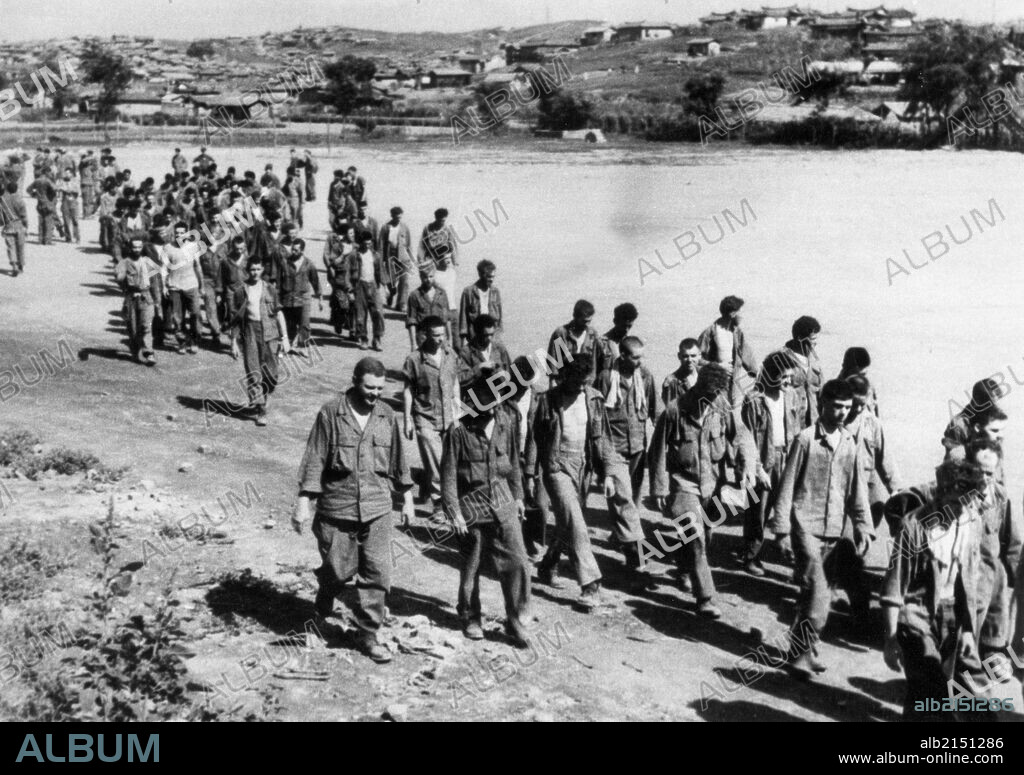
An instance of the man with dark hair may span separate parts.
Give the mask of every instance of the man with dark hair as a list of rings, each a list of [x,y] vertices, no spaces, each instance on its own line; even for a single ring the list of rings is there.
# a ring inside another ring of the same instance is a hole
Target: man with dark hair
[[[462,557],[457,610],[466,637],[472,640],[483,640],[479,585],[480,569],[484,554],[489,554],[500,582],[505,602],[506,633],[517,647],[529,647],[524,619],[530,603],[530,566],[523,541],[520,522],[524,515],[524,508],[518,445],[510,413],[497,407],[498,401],[486,379],[480,379],[470,385],[474,393],[483,397],[486,406],[464,416],[445,434],[441,469],[443,505],[459,538]]]
[[[188,164],[187,160],[181,152],[181,148],[175,148],[174,154],[171,160],[171,166],[174,173],[179,175],[184,172],[188,172]]]
[[[307,148],[304,152],[302,166],[304,170],[305,180],[305,200],[312,203],[316,198],[315,183],[315,176],[318,171],[318,165],[310,151]]]
[[[206,152],[207,150],[205,146],[202,146],[199,155],[193,159],[193,163],[199,168],[199,172],[205,175],[208,171],[210,167],[214,162],[213,158]]]
[[[156,363],[153,351],[152,328],[155,310],[161,305],[162,288],[160,266],[143,253],[143,240],[135,238],[130,241],[126,257],[115,268],[115,277],[124,292],[124,300],[122,311],[125,320],[132,357],[148,366],[152,366]]]
[[[223,331],[229,340],[231,357],[237,359],[239,355],[240,330],[237,325],[233,325],[231,319],[232,301],[239,289],[243,289],[248,276],[248,257],[244,236],[238,235],[231,239],[227,255],[220,264],[221,278],[220,282],[221,294],[222,323]]]
[[[402,222],[403,208],[396,206],[390,209],[390,220],[384,224],[379,233],[378,240],[389,291],[387,305],[400,312],[405,312],[415,265],[413,258],[411,242],[411,233],[408,226]]]
[[[714,601],[716,592],[708,560],[708,547],[713,526],[708,515],[713,500],[727,481],[726,452],[728,443],[739,444],[739,469],[744,470],[746,454],[734,413],[724,401],[732,381],[729,368],[716,363],[710,363],[700,370],[695,387],[668,406],[658,419],[652,439],[649,454],[652,495],[665,517],[673,522],[684,543],[675,549],[681,585],[688,579],[696,600],[698,615],[716,620],[722,615]]]
[[[446,337],[447,331],[444,321],[436,316],[427,316],[418,323],[422,339],[417,350],[406,357],[403,369],[405,384],[403,393],[404,415],[404,431],[406,439],[417,441],[422,465],[424,488],[432,502],[435,521],[443,519],[441,505],[441,475],[442,437],[456,420],[459,386],[456,359],[447,346]]]
[[[850,347],[845,351],[841,369],[837,379],[845,380],[852,376],[860,376],[870,380],[869,371],[871,364],[871,359],[867,350],[862,347]],[[880,416],[875,385],[871,383],[868,409],[877,417]]]
[[[532,562],[536,563],[541,560],[548,542],[547,522],[552,507],[543,481],[537,482],[536,471],[527,466],[527,455],[531,431],[540,399],[544,391],[539,384],[545,371],[534,367],[533,356],[520,355],[513,359],[510,370],[511,378],[515,392],[501,404],[511,413],[517,433],[517,442],[523,468],[524,502],[526,506],[526,515],[523,525],[524,542]]]
[[[745,550],[742,556],[742,567],[749,574],[759,577],[766,573],[758,557],[764,544],[764,532],[784,470],[787,452],[795,436],[802,430],[798,400],[792,388],[792,376],[797,364],[785,353],[777,352],[769,355],[763,363],[753,390],[744,397],[740,417],[752,440],[754,471],[753,493],[756,499],[744,510],[743,531]]]
[[[328,282],[332,290],[330,301],[330,322],[336,335],[341,336],[345,328],[349,329],[350,336],[354,337],[353,304],[353,288],[348,256],[357,249],[354,243],[349,241],[351,229],[346,222],[334,219],[331,225],[333,231],[326,236],[323,257]]]
[[[385,330],[385,323],[381,309],[380,290],[383,284],[383,276],[380,256],[372,248],[372,239],[368,232],[363,231],[357,236],[357,250],[350,254],[350,277],[354,291],[355,313],[355,333],[359,341],[359,349],[366,350],[369,339],[367,333],[367,315],[372,321],[372,346],[374,350],[381,351],[381,345]]]
[[[825,671],[826,667],[818,661],[816,644],[829,616],[833,587],[840,586],[846,589],[852,611],[865,611],[869,601],[863,570],[864,558],[873,537],[868,501],[866,478],[860,465],[856,441],[843,424],[853,404],[853,392],[845,382],[830,379],[821,389],[821,413],[815,424],[801,431],[791,444],[773,511],[770,527],[784,556],[793,554],[801,590],[790,638],[789,668],[805,677]]]
[[[676,401],[695,385],[700,368],[704,365],[698,342],[695,338],[684,338],[679,345],[677,356],[680,364],[679,368],[665,378],[661,390],[661,398],[664,407]]]
[[[601,338],[601,361],[596,369],[598,373],[609,368],[619,356],[619,349],[621,342],[629,333],[638,317],[638,311],[633,304],[626,302],[616,306],[613,311],[613,326]]]
[[[497,321],[489,315],[481,314],[474,321],[474,335],[459,352],[458,357],[459,382],[464,389],[481,379],[486,379],[499,371],[509,372],[511,360],[505,346],[496,340]]]
[[[756,361],[740,326],[741,320],[740,311],[744,304],[743,299],[730,295],[722,299],[719,306],[720,317],[701,333],[698,338],[698,343],[703,359],[709,363],[716,363],[728,369],[732,376],[728,393],[726,398],[730,406],[738,412],[745,390],[744,384],[749,385],[756,377],[757,371]]]
[[[591,367],[588,384],[592,385],[596,377],[598,362],[601,358],[601,343],[597,332],[591,325],[595,311],[594,304],[581,298],[574,305],[571,321],[555,329],[550,337],[548,347],[548,357],[557,367],[563,363],[563,355],[571,361],[581,354],[588,354]],[[551,383],[556,385],[558,377],[557,372],[551,376]]]
[[[352,193],[352,195],[358,205],[365,206],[366,198],[366,182],[364,178],[358,174],[356,166],[351,165],[347,168],[346,173]]]
[[[884,662],[892,669],[905,671],[906,685],[903,713],[905,720],[947,721],[965,717],[959,713],[944,712],[930,704],[951,697],[953,684],[973,686],[983,673],[978,651],[978,638],[981,625],[978,614],[982,599],[978,586],[984,573],[980,554],[982,523],[979,517],[978,494],[986,490],[984,474],[973,462],[947,460],[936,471],[936,494],[904,517],[899,528],[880,599],[885,619]]]
[[[81,157],[78,167],[81,187],[82,205],[82,215],[83,219],[91,218],[96,211],[97,203],[96,189],[98,184],[99,168],[97,159],[92,149],[88,149]]]
[[[953,445],[948,438],[943,440],[947,447],[945,459],[963,459],[968,445],[973,441],[986,440],[1002,445],[1004,438],[1004,432],[1008,417],[1001,407],[993,404],[987,408],[979,411],[970,417],[966,440],[961,444]],[[1001,484],[1006,483],[1001,458],[996,472],[997,480]]]
[[[56,211],[57,191],[47,171],[44,171],[36,177],[26,190],[27,195],[35,198],[39,220],[39,245],[47,245],[52,241],[54,226],[63,237],[63,230],[61,224],[56,218]]]
[[[801,400],[804,427],[812,426],[817,420],[819,410],[818,395],[823,381],[821,365],[815,347],[818,336],[821,330],[821,325],[814,317],[802,316],[792,324],[792,338],[784,345],[783,350],[793,358],[798,366],[794,373],[793,386]]]
[[[943,434],[942,443],[948,454],[957,448],[963,448],[971,436],[971,426],[973,420],[990,409],[999,407],[999,403],[1009,391],[1008,383],[1000,383],[991,378],[986,378],[975,383],[972,389],[971,398],[968,404],[952,417]],[[953,454],[962,454],[962,450]]]
[[[420,340],[418,333],[419,324],[428,317],[435,316],[442,320],[444,324],[448,342],[451,342],[450,310],[447,295],[443,289],[434,282],[435,270],[433,263],[428,261],[421,264],[418,269],[420,284],[408,296],[406,307],[406,326],[409,333],[410,349],[414,351]]]
[[[604,468],[611,451],[609,430],[602,395],[589,385],[593,354],[582,353],[561,367],[557,384],[539,397],[527,445],[527,481],[532,489],[538,476],[547,492],[555,515],[555,532],[548,544],[547,552],[538,567],[538,581],[549,586],[558,587],[558,563],[563,552],[568,553],[582,593],[577,603],[587,612],[600,604],[601,574],[592,550],[585,517],[586,487],[591,471],[596,467]]]
[[[434,221],[426,225],[423,230],[417,252],[417,259],[420,264],[428,259],[434,262],[436,271],[435,280],[445,291],[449,301],[452,319],[459,313],[456,305],[458,301],[457,282],[455,268],[458,264],[458,240],[452,227],[446,224],[448,209],[440,208],[434,211]],[[453,342],[457,346],[459,342]]]
[[[27,209],[23,199],[18,193],[18,184],[12,181],[7,183],[3,194],[0,199],[0,231],[3,235],[8,257],[12,270],[12,276],[16,277],[24,271],[25,253],[25,239],[28,229],[28,222]]]
[[[393,494],[403,498],[402,516],[407,523],[413,515],[411,485],[402,434],[396,414],[381,398],[386,381],[384,365],[379,360],[364,357],[354,367],[352,388],[322,406],[312,427],[299,471],[298,499],[292,520],[294,529],[300,534],[308,521],[310,500],[317,502],[312,528],[323,563],[316,573],[319,585],[315,601],[316,614],[323,619],[332,615],[335,599],[348,581],[355,577],[358,594],[353,610],[357,632],[356,647],[375,662],[390,662],[392,655],[376,636],[386,616],[386,604],[390,586]]]
[[[878,527],[884,516],[885,505],[892,493],[900,491],[902,487],[891,448],[886,442],[886,436],[881,422],[871,410],[871,386],[865,376],[853,375],[844,380],[850,386],[853,396],[852,409],[845,422],[846,428],[853,436],[860,450],[863,471],[868,481],[868,496],[874,527]],[[890,534],[895,526],[890,524]]]
[[[502,328],[502,306],[500,292],[494,284],[496,269],[495,263],[485,258],[477,264],[478,280],[462,290],[459,309],[458,336],[459,340],[456,344],[462,349],[473,335],[474,329],[474,322],[479,315],[486,314],[496,321],[496,333],[500,335]]]
[[[313,299],[317,300],[319,311],[323,310],[319,277],[319,273],[316,267],[304,254],[305,240],[295,237],[290,244],[291,251],[281,278],[279,293],[287,329],[287,335],[292,348],[304,352],[310,343],[310,325]]]
[[[250,406],[256,413],[255,422],[256,426],[265,426],[267,422],[266,400],[276,387],[278,371],[278,350],[288,353],[290,346],[285,335],[286,325],[274,286],[263,280],[264,267],[259,257],[254,256],[249,259],[246,283],[234,292],[231,307],[231,325],[239,330],[246,385]]]
[[[199,337],[199,322],[203,279],[199,264],[199,245],[186,239],[187,228],[185,223],[179,222],[174,225],[174,243],[162,246],[162,262],[166,272],[166,286],[171,300],[173,328],[176,335],[178,352],[196,354]],[[139,234],[133,234],[133,238],[138,238]]]
[[[65,170],[56,186],[60,201],[59,206],[59,217],[62,223],[65,239],[69,242],[80,243],[79,225],[77,211],[80,193],[78,183],[73,178],[72,170]]]
[[[613,523],[612,537],[624,554],[627,567],[636,572],[639,585],[646,588],[650,583],[640,551],[640,543],[644,538],[639,509],[642,484],[646,467],[647,423],[653,424],[662,411],[653,377],[642,363],[644,346],[639,337],[627,336],[621,339],[620,354],[608,368],[598,374],[594,386],[605,399],[605,410],[610,431],[610,451],[602,474],[605,481],[604,489]]]

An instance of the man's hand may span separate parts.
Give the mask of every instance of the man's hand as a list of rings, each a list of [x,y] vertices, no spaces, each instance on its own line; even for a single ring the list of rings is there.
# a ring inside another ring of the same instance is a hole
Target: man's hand
[[[525,519],[525,514],[526,514],[524,501],[521,499],[517,499],[515,502],[517,514],[518,519],[521,521]]]
[[[291,350],[291,346],[288,341],[287,337],[282,338],[282,354],[288,354]]]
[[[292,526],[296,533],[302,535],[304,524],[309,521],[309,506],[308,501],[305,497],[300,497],[293,512],[291,521]]]
[[[463,537],[468,534],[468,527],[460,511],[456,511],[451,518],[454,531],[458,536]]]
[[[793,562],[793,554],[790,536],[788,534],[784,535],[777,535],[775,538],[775,544],[782,557],[784,562],[788,564]]]
[[[666,500],[666,496],[655,496],[653,499],[655,505],[658,511],[664,511]]]
[[[616,491],[614,478],[610,477],[605,477],[603,485],[603,493],[605,498],[610,498],[614,497]]]
[[[535,501],[536,489],[536,482],[534,476],[524,477],[524,494],[526,499],[532,502]]]
[[[406,415],[404,419],[404,433],[407,440],[412,441],[415,436],[413,419],[410,416]]]
[[[857,533],[855,536],[855,544],[857,556],[862,558],[866,555],[871,543],[871,536],[865,533]]]
[[[960,648],[960,656],[963,658],[970,658],[977,655],[977,645],[973,633],[965,630],[961,635]]]
[[[415,515],[415,511],[414,506],[411,500],[404,502],[401,510],[402,522],[403,527],[408,527]]]
[[[771,488],[771,478],[767,471],[760,469],[756,475],[756,482],[764,488],[769,489]]]
[[[885,663],[889,668],[895,671],[902,671],[903,661],[903,657],[902,650],[895,635],[890,635],[886,637],[883,650],[883,654]]]

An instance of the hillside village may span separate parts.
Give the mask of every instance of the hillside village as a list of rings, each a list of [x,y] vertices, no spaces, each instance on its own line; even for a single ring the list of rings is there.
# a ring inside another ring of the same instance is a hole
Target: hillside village
[[[117,35],[102,41],[126,59],[134,79],[117,106],[122,119],[151,123],[197,120],[218,113],[249,121],[255,115],[282,120],[306,120],[332,113],[322,69],[346,55],[371,61],[375,67],[367,111],[387,116],[432,116],[443,121],[466,105],[478,85],[501,86],[529,79],[531,72],[560,58],[574,77],[566,88],[583,93],[596,104],[605,130],[616,131],[624,122],[630,132],[639,114],[646,129],[656,115],[683,101],[685,82],[695,74],[720,73],[726,81],[720,103],[727,112],[739,110],[738,99],[776,70],[810,60],[817,71],[838,73],[848,86],[830,112],[861,121],[913,122],[916,118],[896,96],[905,71],[900,61],[913,41],[931,29],[951,24],[942,19],[919,19],[914,11],[884,6],[827,14],[794,5],[709,14],[690,26],[655,20],[625,21],[576,20],[516,29],[495,28],[462,33],[396,33],[335,27],[299,28],[289,32],[209,39],[203,56],[195,56],[189,42]],[[90,38],[0,43],[0,75],[30,103],[35,90],[27,76],[47,57],[62,53],[75,68]],[[69,116],[91,116],[98,85],[77,83],[66,109]],[[1008,26],[1005,65],[1014,75],[1024,71],[1024,56],[1017,51],[1018,33]],[[289,91],[276,82],[287,71],[307,78],[305,89]],[[759,120],[787,119],[799,106],[773,105]],[[20,118],[37,121],[39,111],[26,111]]]

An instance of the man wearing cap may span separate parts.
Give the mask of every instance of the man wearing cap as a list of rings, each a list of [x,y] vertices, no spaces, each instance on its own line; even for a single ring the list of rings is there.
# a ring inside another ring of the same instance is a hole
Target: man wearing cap
[[[385,383],[385,366],[376,358],[363,358],[355,365],[350,389],[321,407],[308,438],[299,473],[298,499],[292,520],[294,529],[301,534],[304,524],[309,521],[310,501],[315,501],[315,514],[312,524],[322,562],[316,573],[319,585],[315,601],[316,615],[325,618],[332,615],[335,599],[348,581],[355,577],[358,595],[354,608],[357,648],[377,663],[390,661],[392,655],[376,638],[385,618],[390,582],[393,496],[403,499],[402,515],[407,522],[413,515],[411,483],[398,416],[381,398]]]
[[[379,250],[381,254],[389,292],[387,306],[401,312],[405,312],[408,300],[412,274],[415,270],[412,254],[410,229],[402,222],[403,208],[396,206],[390,209],[391,218],[381,229],[379,235]]]

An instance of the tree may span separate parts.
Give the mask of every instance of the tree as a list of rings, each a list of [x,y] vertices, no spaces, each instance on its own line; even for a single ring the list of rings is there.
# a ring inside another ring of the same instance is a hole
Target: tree
[[[831,98],[846,96],[850,90],[846,74],[836,70],[818,70],[816,76],[805,83],[794,79],[790,84],[798,104],[807,101],[817,101],[819,107],[823,108],[828,106]]]
[[[688,80],[684,86],[685,98],[683,103],[686,112],[699,116],[713,116],[725,84],[725,79],[720,73],[714,72],[707,74],[702,74]]]
[[[370,60],[347,55],[341,59],[326,66],[323,71],[328,83],[326,91],[329,103],[335,106],[339,113],[346,114],[372,101],[372,79],[376,72],[376,65]]]
[[[132,80],[131,70],[124,58],[107,48],[97,41],[88,41],[81,56],[81,64],[88,82],[99,84],[101,90],[97,100],[97,113],[96,120],[105,122],[115,117],[117,104]]]
[[[922,108],[922,125],[926,129],[933,120],[947,124],[951,118],[966,118],[969,113],[980,120],[989,111],[982,98],[1000,85],[1005,42],[993,29],[955,24],[948,31],[938,27],[929,31],[910,46],[903,60],[905,79],[898,98],[911,102],[911,110]]]
[[[61,55],[56,51],[48,51],[43,57],[38,69],[46,68],[58,77],[68,81],[64,86],[53,78],[47,78],[47,83],[51,91],[51,99],[53,106],[55,118],[62,118],[68,104],[74,103],[77,98],[77,93],[67,69],[62,71],[59,59]]]
[[[216,52],[212,42],[208,40],[202,40],[200,41],[193,41],[186,50],[186,54],[191,57],[201,59],[205,59],[213,57]]]
[[[594,118],[594,107],[587,98],[561,89],[553,89],[549,92],[543,93],[539,100],[538,107],[539,113],[538,128],[550,130],[576,130],[586,128]]]

